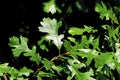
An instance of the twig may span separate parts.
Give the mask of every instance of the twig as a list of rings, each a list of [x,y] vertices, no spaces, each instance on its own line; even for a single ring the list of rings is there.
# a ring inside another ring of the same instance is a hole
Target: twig
[[[68,52],[65,53],[54,57],[49,61],[52,62],[59,59],[59,57],[63,56],[64,55],[68,55],[70,53]],[[44,68],[44,66],[43,66],[39,68],[38,68],[33,75],[34,78],[40,70]]]
[[[3,76],[4,80],[8,80],[7,76],[8,75],[4,73]]]

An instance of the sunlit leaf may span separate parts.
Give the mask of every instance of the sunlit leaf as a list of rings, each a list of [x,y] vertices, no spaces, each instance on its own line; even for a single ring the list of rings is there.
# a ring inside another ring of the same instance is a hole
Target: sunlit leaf
[[[120,63],[120,43],[116,43],[115,45],[116,51],[115,56],[116,54],[117,62]]]
[[[9,71],[11,69],[8,67],[8,63],[3,63],[5,64],[0,64],[0,76],[4,75],[2,74]]]
[[[93,76],[93,70],[87,71],[89,72],[85,72],[83,73],[78,70],[82,67],[85,67],[84,64],[81,63],[77,61],[77,62],[73,60],[71,60],[69,59],[68,61],[70,65],[68,67],[72,74],[69,78],[68,76],[68,80],[70,79],[74,79],[72,78],[75,77],[75,80],[96,80],[90,76]]]
[[[58,11],[60,13],[63,11],[59,10],[61,9],[57,7],[55,3],[55,0],[51,0],[47,2],[45,2],[43,3],[44,7],[44,11],[48,13],[51,12],[53,14],[57,12]]]
[[[39,71],[39,74],[38,72],[37,77],[41,80],[42,80],[42,77],[49,77],[56,76],[54,74],[42,71]]]
[[[117,24],[119,24],[116,16],[112,9],[113,8],[107,9],[107,8],[105,4],[106,3],[101,2],[103,3],[96,3],[95,10],[97,12],[100,14],[100,18],[103,19],[105,16],[106,20],[109,20],[112,19],[110,20]]]
[[[47,40],[45,37],[41,37],[41,38],[38,42],[38,44],[40,48],[40,49],[45,50],[48,52],[49,50],[46,45],[46,44],[43,43],[48,41]]]
[[[51,67],[52,69],[53,62],[51,62],[45,58],[44,58],[41,63],[43,63],[46,70],[52,70]]]
[[[3,63],[5,64],[0,64],[0,76],[3,76],[4,73],[10,74],[10,78],[11,80],[16,79],[17,76],[18,78],[19,71],[13,67],[8,66],[8,63]]]
[[[58,36],[47,36],[45,37],[49,40],[53,40],[53,42],[58,48],[59,49],[60,49],[63,43],[61,40],[64,38],[64,35],[60,35]]]
[[[19,57],[21,53],[27,51],[28,50],[27,41],[28,41],[27,38],[20,36],[20,40],[16,37],[12,36],[14,37],[12,37],[8,40],[10,40],[9,46],[14,48],[13,49],[12,48],[13,54],[15,57]]]
[[[10,41],[9,46],[14,48],[13,49],[12,48],[13,54],[15,57],[19,57],[22,52],[24,56],[29,56],[30,58],[30,60],[34,61],[38,64],[39,64],[41,59],[40,55],[36,53],[36,48],[37,47],[33,46],[32,50],[29,49],[27,43],[28,39],[27,41],[27,38],[20,36],[20,39],[18,39],[18,38],[13,36],[13,37],[10,38]]]
[[[94,30],[91,26],[88,26],[84,25],[84,28],[71,27],[68,32],[70,32],[68,33],[74,36],[75,35],[81,35],[85,32],[89,32],[88,33],[92,32],[93,33],[97,31],[98,30]]]
[[[95,58],[95,67],[97,68],[102,67],[106,64],[108,64],[113,63],[114,59],[113,61],[113,57],[112,53],[108,53],[110,52],[106,53],[100,55]]]
[[[54,44],[55,44],[58,49],[60,49],[63,43],[61,40],[64,38],[64,35],[60,34],[62,35],[58,35],[58,30],[61,25],[62,25],[61,21],[59,22],[58,23],[56,19],[52,19],[52,20],[49,18],[44,18],[42,23],[41,21],[41,25],[43,26],[38,27],[39,29],[39,31],[44,32],[49,34],[45,37],[49,40],[52,40]]]
[[[81,29],[76,27],[72,27],[71,29],[70,27],[69,34],[74,35],[82,35],[84,31],[84,29]]]
[[[29,56],[31,61],[35,61],[39,66],[39,64],[41,61],[41,57],[38,52],[37,54],[36,51],[36,46],[33,46],[32,50],[30,50],[25,53],[24,52],[24,56]]]
[[[60,72],[61,72],[63,68],[59,66],[53,65],[52,68],[56,71],[57,71],[58,74],[60,74]]]
[[[71,51],[73,47],[72,46],[70,42],[66,40],[64,42],[64,46],[66,49],[66,51]]]
[[[30,74],[31,73],[34,71],[25,67],[23,67],[23,68],[19,70],[19,76],[24,76],[22,75],[29,76]]]

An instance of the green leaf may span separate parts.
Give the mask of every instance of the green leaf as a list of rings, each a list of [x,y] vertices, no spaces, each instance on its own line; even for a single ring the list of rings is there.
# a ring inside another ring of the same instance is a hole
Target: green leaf
[[[69,59],[68,61],[70,65],[68,65],[68,67],[72,74],[71,76],[66,79],[70,80],[70,77],[72,80],[74,76],[75,78],[75,80],[96,80],[90,76],[93,76],[93,73],[92,68],[90,71],[86,72],[83,73],[78,70],[82,67],[85,67],[85,65],[81,63],[76,59],[74,58],[76,60]]]
[[[22,52],[24,56],[29,56],[31,61],[35,61],[38,66],[41,60],[41,56],[40,55],[36,53],[36,46],[33,46],[31,51],[30,48],[29,50],[27,43],[27,38],[20,36],[20,40],[16,37],[12,36],[14,37],[10,38],[10,41],[9,46],[14,48],[13,49],[12,48],[13,54],[15,57],[19,57]]]
[[[81,40],[80,44],[79,44],[75,46],[74,45],[75,49],[82,48],[89,48],[89,42],[91,41],[86,38],[88,37],[83,35]]]
[[[89,32],[88,33],[92,32],[93,33],[97,31],[97,30],[94,29],[90,26],[88,26],[84,25],[84,28],[80,28],[74,27],[70,28],[68,32],[69,32],[69,34],[73,35],[71,36],[77,35],[81,35],[85,32]]]
[[[13,54],[15,57],[19,57],[21,53],[26,51],[30,49],[28,48],[27,43],[27,38],[20,36],[20,41],[16,36],[15,38],[14,36],[9,39],[10,40],[9,45],[9,46],[14,48],[13,49],[12,48]]]
[[[60,73],[63,69],[63,68],[59,66],[53,65],[52,68],[56,71],[57,71],[58,74],[60,74]]]
[[[38,79],[42,80],[42,77],[49,77],[56,76],[54,74],[42,71],[39,71],[38,75],[37,73],[37,78],[40,78]]]
[[[81,71],[75,78],[77,80],[97,80],[92,77],[90,76],[93,76],[93,70],[91,69],[90,71],[82,73]]]
[[[97,57],[93,59],[95,59],[95,67],[98,68],[102,68],[105,64],[109,65],[107,64],[114,63],[113,57],[115,56],[111,55],[115,53],[111,53],[107,52],[108,53],[101,53],[101,55],[95,56]]]
[[[33,72],[34,71],[25,67],[24,67],[20,69],[19,72],[19,76],[23,76],[23,75],[27,76],[31,75],[29,74]]]
[[[115,41],[116,43],[119,39],[118,40],[119,32],[119,27],[115,28],[112,27],[114,26],[106,25],[102,25],[103,28],[108,31],[108,36],[106,33],[105,38],[108,42],[109,40],[110,45],[108,46],[112,47],[113,51],[115,46]],[[114,42],[113,43],[113,41],[114,41]]]
[[[119,28],[118,27],[114,29],[112,25],[112,27],[108,25],[101,25],[107,28],[109,37],[114,39],[116,41],[119,39],[117,38],[119,33]]]
[[[113,8],[107,9],[106,5],[102,2],[101,3],[97,3],[95,7],[95,11],[99,13],[100,14],[100,18],[103,19],[105,16],[106,20],[110,20],[111,19],[114,23],[119,24],[116,16],[112,9]]]
[[[108,11],[111,19],[114,23],[119,24],[118,20],[115,14],[112,9],[111,7]]]
[[[116,68],[119,74],[120,74],[120,64],[117,64]]]
[[[10,75],[10,80],[13,80],[17,78],[19,74],[19,71],[13,67],[11,67],[11,69],[9,73],[11,76]]]
[[[17,37],[13,36],[14,37],[9,38],[9,46],[12,47],[18,47],[16,46],[20,45],[19,39]]]
[[[119,28],[117,27],[116,29],[112,29],[111,27],[110,31],[112,32],[109,32],[109,36],[114,38],[115,42],[116,41],[118,40]]]
[[[58,30],[59,28],[62,24],[61,20],[60,22],[56,22],[58,21],[56,19],[52,19],[52,20],[49,18],[45,18],[44,17],[43,22],[40,22],[42,26],[38,27],[39,29],[39,31],[44,32],[49,34],[45,37],[49,40],[52,40],[53,42],[60,51],[60,49],[63,43],[61,40],[62,40],[63,37],[64,39],[64,35],[60,34],[62,35],[58,35]]]
[[[53,64],[54,63],[50,61],[45,58],[44,57],[41,63],[43,63],[46,70],[51,70],[52,71],[52,69],[51,69]]]
[[[36,46],[34,46],[33,45],[32,50],[30,50],[25,53],[24,52],[24,56],[29,56],[31,61],[35,61],[37,65],[39,65],[41,61],[41,57],[38,52],[37,54],[36,51]]]
[[[99,38],[97,38],[91,41],[93,42],[91,44],[93,45],[93,49],[99,50],[100,52],[99,43]]]
[[[72,37],[68,37],[69,40],[74,43],[77,44],[77,43],[76,39]]]
[[[77,49],[77,51],[78,52],[74,53],[82,58],[87,58],[87,61],[85,62],[87,66],[89,66],[94,58],[98,55],[98,51],[90,49]],[[73,55],[74,55],[74,54],[73,53]]]
[[[79,10],[82,10],[82,7],[79,1],[76,1],[75,4]]]
[[[0,64],[0,76],[3,76],[4,73],[10,74],[9,75],[10,80],[13,80],[17,78],[19,73],[19,71],[13,67],[8,66],[8,63],[3,63],[5,64]]]
[[[66,13],[68,16],[72,13],[73,13],[72,6],[73,5],[69,5],[68,10],[67,8]]]
[[[73,28],[70,28],[69,32],[68,30],[69,34],[74,35],[82,35],[84,31],[84,29],[82,29],[75,27],[71,27]]]
[[[0,64],[0,76],[4,75],[2,74],[8,72],[10,69],[10,67],[8,67],[8,63],[3,63],[5,64]]]
[[[59,10],[61,9],[57,7],[55,3],[55,0],[51,0],[47,2],[45,2],[43,3],[44,7],[44,12],[48,12],[47,13],[51,12],[53,14],[57,12],[58,11],[60,13],[63,11]]]
[[[66,40],[65,39],[63,46],[64,44],[64,46],[67,52],[68,51],[69,52],[73,50],[73,48],[70,42]]]
[[[47,45],[43,44],[39,46],[41,47],[40,48],[43,50],[47,51],[48,53],[49,49],[45,46]]]
[[[37,76],[37,80],[42,80],[42,79],[38,74]]]
[[[118,63],[120,63],[120,43],[116,43],[115,45],[116,51],[115,55]]]
[[[38,41],[38,46],[39,44],[40,49],[45,50],[48,52],[50,50],[45,46],[47,45],[43,43],[48,41],[45,37],[41,36],[43,37]]]

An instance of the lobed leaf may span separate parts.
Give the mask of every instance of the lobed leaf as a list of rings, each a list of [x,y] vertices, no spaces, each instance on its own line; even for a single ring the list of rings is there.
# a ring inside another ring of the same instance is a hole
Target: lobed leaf
[[[45,58],[44,58],[41,63],[43,63],[46,70],[51,70],[52,71],[52,69],[51,69],[53,64],[54,63],[49,61]]]
[[[9,46],[14,48],[12,50],[14,56],[17,57],[19,57],[21,53],[27,51],[29,49],[27,45],[27,40],[28,42],[27,38],[20,36],[20,41],[16,36],[15,38],[14,36],[9,39],[10,40],[9,45]]]
[[[36,46],[34,46],[33,45],[32,50],[30,50],[25,53],[24,52],[24,56],[29,56],[31,61],[35,61],[37,65],[39,65],[41,61],[41,57],[38,52],[37,54],[36,51]]]
[[[92,68],[90,71],[86,72],[84,72],[84,73],[79,71],[79,70],[81,67],[85,67],[85,64],[80,63],[77,59],[73,58],[76,60],[69,59],[68,61],[70,65],[68,65],[69,70],[71,71],[72,75],[67,78],[68,80],[73,79],[74,76],[75,78],[75,80],[96,80],[90,76],[94,75],[93,74]]]
[[[24,67],[20,69],[19,72],[19,76],[23,76],[23,75],[27,76],[31,75],[29,74],[33,72],[34,71],[25,67]]]
[[[49,18],[44,18],[42,23],[41,21],[41,25],[43,26],[38,27],[39,29],[39,31],[44,32],[49,34],[45,37],[49,40],[52,40],[54,44],[55,44],[58,49],[60,49],[63,43],[61,40],[62,40],[63,37],[64,39],[64,35],[58,35],[58,30],[61,25],[62,25],[61,21],[57,23],[57,20],[56,19],[52,19],[52,20]]]
[[[109,20],[112,19],[110,20],[117,24],[119,24],[116,16],[112,9],[113,8],[107,9],[107,8],[105,4],[106,3],[100,2],[102,3],[96,3],[95,10],[97,12],[100,14],[100,18],[103,19],[105,16],[106,20]]]
[[[77,35],[81,35],[85,32],[89,32],[88,33],[92,32],[93,33],[97,31],[97,30],[94,29],[90,26],[88,26],[84,25],[84,28],[81,28],[73,27],[69,29],[68,33],[72,35],[72,36]]]
[[[60,13],[63,11],[59,10],[61,9],[57,7],[55,3],[55,0],[51,0],[47,2],[45,2],[43,3],[44,7],[43,9],[45,10],[43,11],[49,13],[50,11],[53,15],[54,14],[58,11]]]

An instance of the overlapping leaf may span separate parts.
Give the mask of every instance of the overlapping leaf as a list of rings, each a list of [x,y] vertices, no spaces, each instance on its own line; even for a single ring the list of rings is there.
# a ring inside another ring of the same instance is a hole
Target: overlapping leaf
[[[81,67],[85,67],[85,64],[84,64],[80,62],[76,59],[75,60],[69,59],[68,61],[70,65],[68,65],[68,67],[72,74],[73,75],[69,76],[69,79],[73,79],[74,76],[75,78],[75,80],[96,80],[90,76],[94,75],[93,74],[93,71],[91,70],[87,72],[83,72],[85,73],[79,71],[79,70]]]
[[[52,72],[52,68],[53,62],[51,62],[45,58],[44,58],[41,63],[43,63],[44,66],[46,70],[51,70]]]

